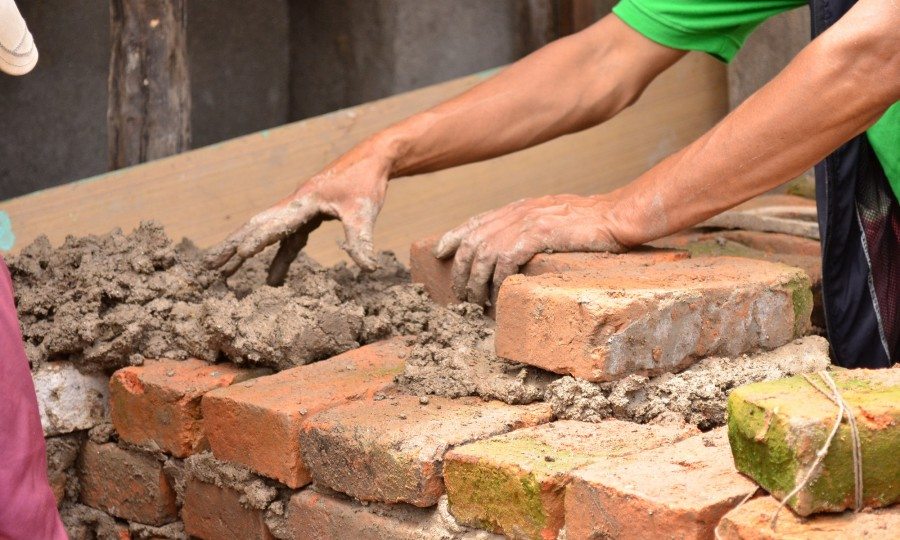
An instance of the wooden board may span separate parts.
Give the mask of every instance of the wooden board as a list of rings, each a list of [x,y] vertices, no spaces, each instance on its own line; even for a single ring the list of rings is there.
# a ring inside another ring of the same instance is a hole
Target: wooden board
[[[103,233],[117,227],[130,230],[142,220],[153,219],[164,224],[173,238],[189,237],[202,246],[212,245],[253,215],[287,194],[300,182],[366,136],[398,120],[470,88],[494,72],[486,72],[246,136],[160,160],[16,198],[0,203],[0,235],[14,252],[44,233],[56,246],[69,234]],[[393,182],[376,231],[376,247],[395,250],[406,261],[409,243],[422,236],[446,230],[474,214],[523,197],[565,192],[582,194],[607,191],[625,183],[704,132],[726,113],[727,97],[724,66],[703,54],[692,53],[653,83],[638,103],[607,124],[498,159]],[[330,223],[312,236],[307,252],[325,264],[346,258],[336,245],[342,234],[338,223]],[[11,230],[2,230],[7,217]]]

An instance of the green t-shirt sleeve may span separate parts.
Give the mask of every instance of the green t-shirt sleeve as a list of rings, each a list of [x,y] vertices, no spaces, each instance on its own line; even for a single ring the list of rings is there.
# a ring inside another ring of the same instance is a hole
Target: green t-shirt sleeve
[[[651,40],[674,49],[703,51],[729,63],[753,30],[768,18],[783,12],[807,4],[806,0],[621,0],[612,11],[627,24]]]

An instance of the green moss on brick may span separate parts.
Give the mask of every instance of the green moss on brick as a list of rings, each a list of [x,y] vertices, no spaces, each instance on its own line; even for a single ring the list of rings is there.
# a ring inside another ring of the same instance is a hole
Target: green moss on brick
[[[785,287],[791,291],[794,313],[794,336],[799,337],[805,334],[808,328],[814,301],[809,278],[804,272],[802,275],[796,279],[789,282]]]
[[[802,378],[797,377],[749,385],[734,390],[729,397],[729,435],[736,467],[777,497],[783,497],[799,481],[815,458],[815,452],[823,446],[838,410]],[[879,384],[878,377],[896,381],[897,373],[884,372],[835,370],[833,376],[845,399],[856,412],[863,452],[864,499],[867,506],[880,507],[900,501],[900,461],[896,458],[900,443],[900,384]],[[839,511],[853,506],[852,496],[854,485],[850,428],[843,422],[821,467],[820,474],[800,494],[788,503],[801,515],[821,511]]]
[[[477,462],[452,461],[445,464],[444,475],[445,483],[454,489],[448,489],[448,498],[451,511],[456,518],[464,524],[499,533],[516,529],[520,534],[535,538],[540,538],[540,533],[547,521],[541,497],[540,483],[533,475],[519,471],[513,472],[494,467],[486,467]]]

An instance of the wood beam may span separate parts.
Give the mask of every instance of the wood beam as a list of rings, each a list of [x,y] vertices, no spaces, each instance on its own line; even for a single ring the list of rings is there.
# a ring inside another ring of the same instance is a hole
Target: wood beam
[[[108,86],[108,144],[110,168],[114,170],[179,153],[190,147],[190,120],[191,106],[186,39],[186,0],[110,0],[111,53]]]

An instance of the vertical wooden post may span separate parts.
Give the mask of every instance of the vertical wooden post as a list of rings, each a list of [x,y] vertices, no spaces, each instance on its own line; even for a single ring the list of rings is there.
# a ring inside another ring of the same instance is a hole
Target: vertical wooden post
[[[191,104],[186,39],[186,0],[110,0],[111,53],[108,86],[108,141],[110,168],[116,169],[178,153],[189,148]]]

